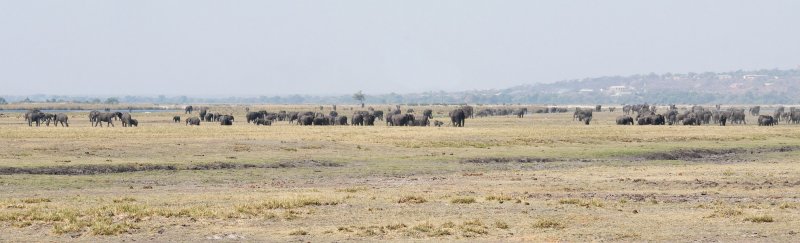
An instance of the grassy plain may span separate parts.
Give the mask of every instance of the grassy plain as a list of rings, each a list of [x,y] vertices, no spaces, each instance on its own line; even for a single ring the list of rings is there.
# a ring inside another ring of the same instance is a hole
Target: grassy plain
[[[173,116],[184,112],[133,113],[141,127],[90,127],[85,113],[70,113],[70,127],[28,127],[17,113],[0,114],[0,241],[65,241],[173,240],[194,241],[234,240],[257,241],[429,240],[544,241],[798,241],[800,219],[800,126],[782,124],[774,127],[742,126],[613,126],[619,113],[597,112],[591,126],[572,121],[572,114],[531,114],[521,119],[509,116],[468,119],[465,127],[355,127],[351,126],[303,127],[280,122],[271,126],[255,126],[245,123],[243,106],[214,106],[210,109],[237,116],[234,126],[224,127],[208,122],[196,128],[170,122]],[[264,106],[268,111],[320,109],[316,106]],[[443,116],[451,107],[435,107],[437,120],[448,121]],[[340,106],[339,114],[348,115],[350,107]]]

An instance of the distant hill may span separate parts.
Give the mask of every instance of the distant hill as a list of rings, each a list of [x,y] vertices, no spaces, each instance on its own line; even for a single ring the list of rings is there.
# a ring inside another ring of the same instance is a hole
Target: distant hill
[[[548,97],[555,97],[556,104],[560,101],[587,101],[619,103],[614,101],[632,102],[642,101],[669,103],[800,103],[800,69],[782,70],[773,70],[741,71],[718,73],[707,72],[703,73],[671,74],[673,73],[624,76],[617,76],[567,80],[548,84],[526,85],[514,87],[504,90],[503,94],[513,95],[537,94]]]
[[[366,94],[366,102],[373,104],[511,104],[627,104],[637,103],[666,104],[670,103],[681,104],[800,104],[800,69],[780,70],[739,71],[718,73],[711,72],[678,74],[673,73],[600,77],[559,81],[555,83],[523,85],[503,89],[475,90],[452,92],[437,91],[402,94]],[[99,103],[111,101],[125,103],[177,104],[208,103],[257,103],[280,104],[356,104],[351,95],[313,95],[252,96],[204,97],[172,96],[134,96],[112,97],[86,96],[33,95],[29,96],[8,96],[4,97],[8,102]]]

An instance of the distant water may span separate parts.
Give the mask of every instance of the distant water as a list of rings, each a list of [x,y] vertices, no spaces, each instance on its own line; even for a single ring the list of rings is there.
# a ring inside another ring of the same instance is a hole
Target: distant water
[[[179,110],[157,109],[151,109],[137,110],[109,110],[112,112],[119,112],[142,113],[153,113],[174,112],[179,112],[183,113],[185,110]],[[75,113],[82,112],[86,113],[92,110],[41,110],[41,112],[48,113]],[[0,109],[0,113],[25,113],[29,110],[16,109],[10,110],[4,110]],[[103,112],[105,110],[97,110]]]

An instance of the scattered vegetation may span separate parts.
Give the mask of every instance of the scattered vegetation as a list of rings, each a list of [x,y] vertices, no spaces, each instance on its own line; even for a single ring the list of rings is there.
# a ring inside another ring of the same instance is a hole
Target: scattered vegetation
[[[533,225],[534,228],[547,229],[560,229],[565,228],[565,225],[561,222],[557,220],[550,218],[546,218],[544,219],[540,219],[536,221]]]
[[[475,203],[476,201],[474,198],[470,197],[462,197],[458,198],[455,198],[451,200],[451,203],[456,204],[468,204]]]
[[[774,222],[774,221],[773,217],[766,215],[759,215],[757,216],[750,216],[745,218],[745,222],[746,221],[757,223],[767,223]]]
[[[396,202],[401,203],[408,203],[415,204],[424,203],[428,201],[424,198],[420,196],[405,196],[403,197],[402,197]]]

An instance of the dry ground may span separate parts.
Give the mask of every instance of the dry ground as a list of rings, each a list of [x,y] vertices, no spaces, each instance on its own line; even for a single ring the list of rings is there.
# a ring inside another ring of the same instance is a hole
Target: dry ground
[[[84,113],[71,113],[71,128],[28,127],[16,112],[0,114],[0,241],[117,241],[121,240],[244,241],[442,240],[523,241],[794,241],[800,240],[800,125],[781,125],[773,127],[741,126],[615,126],[612,120],[621,113],[597,113],[590,127],[572,121],[571,114],[532,114],[525,118],[499,117],[469,119],[465,128],[441,127],[299,127],[282,122],[266,128],[245,124],[242,107],[213,105],[212,110],[235,114],[238,120],[232,128],[206,122],[197,128],[171,123],[172,116],[183,112],[133,113],[142,126],[135,128],[91,128]],[[312,110],[319,106],[265,107],[269,110]],[[435,107],[441,121],[450,107]],[[340,113],[350,115],[349,107],[340,106]]]

